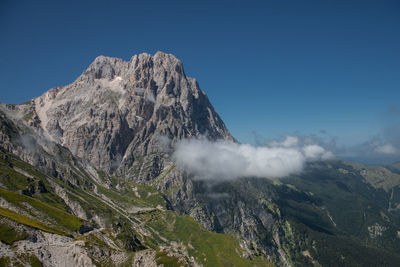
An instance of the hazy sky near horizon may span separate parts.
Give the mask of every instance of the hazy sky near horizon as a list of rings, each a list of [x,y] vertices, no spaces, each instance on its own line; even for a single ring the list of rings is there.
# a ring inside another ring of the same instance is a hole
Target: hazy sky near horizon
[[[135,54],[143,52],[153,53],[160,51],[171,53],[182,60],[187,75],[196,79],[234,136],[240,141],[246,143],[256,143],[261,140],[278,138],[286,134],[317,137],[328,142],[333,140],[340,145],[354,146],[379,140],[381,146],[390,145],[397,149],[398,139],[393,142],[385,139],[385,131],[391,127],[398,130],[398,120],[391,121],[390,116],[400,116],[400,1],[221,1],[5,1],[0,3],[0,71],[1,87],[0,102],[20,103],[40,95],[51,88],[71,83],[83,72],[98,55],[118,57],[128,60]]]

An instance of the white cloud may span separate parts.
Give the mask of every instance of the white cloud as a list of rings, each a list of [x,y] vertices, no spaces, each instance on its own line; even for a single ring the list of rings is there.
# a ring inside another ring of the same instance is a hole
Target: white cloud
[[[233,179],[246,176],[279,178],[291,174],[300,172],[307,161],[323,160],[333,158],[333,154],[322,147],[318,145],[302,145],[298,137],[291,136],[287,136],[285,140],[281,142],[273,141],[267,146],[263,146],[257,147],[246,144],[239,144],[229,141],[223,140],[212,142],[205,139],[186,139],[177,142],[173,156],[179,166],[195,174],[202,179]]]
[[[303,151],[305,156],[308,160],[324,160],[329,159],[334,157],[333,153],[329,151],[327,151],[322,147],[318,145],[308,145],[303,147]]]
[[[296,136],[287,136],[284,141],[278,142],[280,141],[274,141],[270,142],[270,146],[273,146],[291,147],[297,146],[299,143],[299,138]]]
[[[390,144],[383,144],[385,145],[380,145],[375,148],[374,151],[375,153],[379,154],[392,155],[399,154],[400,151],[397,148]]]

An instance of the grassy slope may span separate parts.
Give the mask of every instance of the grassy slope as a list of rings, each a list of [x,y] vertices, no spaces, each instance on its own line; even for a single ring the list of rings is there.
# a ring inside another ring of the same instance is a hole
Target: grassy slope
[[[40,218],[41,216],[40,214],[39,216],[29,208],[25,207],[27,203],[36,210],[43,214],[44,218],[51,218],[55,223],[58,226],[62,229],[68,230],[72,232],[79,230],[82,225],[82,220],[75,216],[65,211],[51,205],[43,202],[37,199],[3,189],[0,188],[0,196],[4,198],[8,202],[13,204],[29,213],[33,216]],[[5,213],[1,214],[7,217],[9,216],[4,215]],[[13,219],[13,217],[10,218]]]
[[[170,240],[184,244],[188,249],[189,255],[194,256],[197,262],[201,262],[207,266],[269,266],[268,261],[262,258],[246,259],[239,256],[240,248],[236,239],[232,236],[213,233],[206,230],[190,217],[177,215],[174,211],[165,210],[166,203],[162,195],[152,187],[140,185],[113,177],[102,177],[111,182],[109,188],[94,182],[97,189],[97,193],[62,183],[54,178],[46,176],[34,167],[20,160],[13,155],[0,150],[0,181],[4,188],[0,188],[0,196],[8,202],[30,216],[19,214],[8,209],[0,208],[0,215],[21,224],[48,232],[66,235],[72,235],[76,238],[84,238],[89,245],[104,246],[104,243],[94,236],[83,237],[76,232],[82,225],[88,223],[73,215],[62,199],[51,191],[47,179],[51,179],[66,189],[71,200],[78,201],[88,214],[93,213],[108,219],[108,226],[111,230],[118,227],[120,234],[115,237],[125,244],[128,250],[132,250],[132,236],[136,236],[145,246],[158,250],[160,245],[169,245]],[[9,244],[26,237],[28,233],[17,231],[8,225],[0,223],[0,230],[4,230],[0,235],[0,241]],[[153,232],[153,236],[149,238],[139,235],[134,231],[131,221],[138,223],[142,222],[145,228]],[[157,252],[157,262],[175,266],[179,262],[173,257],[169,257],[163,252]],[[29,187],[36,187],[36,191],[30,196],[20,194]],[[129,214],[128,209],[132,206],[146,208],[145,210]],[[39,180],[45,185],[46,189],[42,192],[38,192],[37,187]],[[26,173],[17,172],[15,168],[21,170]],[[138,244],[136,250],[142,246]],[[109,261],[102,264],[108,265]],[[161,210],[156,208],[162,206]]]
[[[0,151],[0,182],[6,188],[0,188],[0,197],[20,210],[24,211],[30,217],[2,208],[0,211],[2,216],[7,217],[15,221],[44,231],[61,234],[67,234],[78,231],[82,224],[82,220],[69,213],[69,209],[65,204],[62,199],[47,189],[43,190],[43,193],[36,193],[34,197],[21,194],[26,188],[35,187],[40,181],[44,188],[49,188],[45,175],[30,165],[20,160],[16,157],[3,151]],[[20,174],[21,169],[27,176]],[[16,167],[20,172],[15,171]]]
[[[14,228],[2,223],[0,223],[0,241],[6,244],[11,245],[12,245],[13,242],[24,239],[25,238],[29,235],[28,234],[19,232],[15,230],[14,229]]]
[[[239,256],[238,252],[242,250],[239,246],[235,237],[228,235],[215,233],[207,231],[197,222],[192,218],[188,216],[179,216],[171,210],[164,212],[154,212],[150,214],[145,214],[141,215],[142,219],[155,230],[154,237],[157,237],[157,233],[160,233],[170,241],[182,242],[188,249],[189,254],[205,266],[269,266],[265,259],[255,257],[254,259],[250,260],[245,259]],[[164,242],[160,239],[154,238],[147,242],[154,243],[162,244]]]
[[[136,214],[136,218],[143,223],[153,236],[144,238],[144,244],[149,247],[157,250],[159,246],[169,245],[171,241],[184,244],[188,249],[189,255],[194,257],[198,263],[200,262],[206,266],[273,266],[266,259],[255,257],[251,260],[245,259],[239,256],[238,252],[242,251],[236,238],[229,235],[219,234],[208,231],[192,218],[188,216],[179,216],[173,211],[165,210],[165,201],[159,192],[149,186],[140,185],[120,180],[114,177],[114,183],[119,184],[120,190],[118,191],[112,188],[106,189],[98,184],[99,191],[105,194],[108,198],[120,201],[123,203],[131,203],[141,207],[153,207],[162,206],[163,210],[154,210],[139,212]],[[172,257],[168,257],[161,252],[157,254],[158,259],[158,263],[168,263],[168,266],[176,266],[177,260]],[[135,187],[139,197],[127,188]],[[163,241],[166,237],[167,242]]]
[[[0,215],[4,217],[8,218],[18,223],[38,229],[47,232],[62,235],[66,235],[67,233],[50,226],[43,223],[37,220],[20,214],[11,210],[0,207]],[[13,235],[9,237],[4,233],[2,234],[5,234],[4,239],[5,241],[13,239]],[[18,237],[14,236],[15,240],[20,240]],[[1,239],[3,240],[3,236]]]

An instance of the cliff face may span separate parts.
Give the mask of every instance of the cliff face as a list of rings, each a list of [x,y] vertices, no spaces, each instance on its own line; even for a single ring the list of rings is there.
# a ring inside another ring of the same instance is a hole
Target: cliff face
[[[38,126],[48,138],[67,148],[76,156],[88,161],[96,168],[137,180],[135,169],[140,169],[140,159],[152,154],[156,157],[154,169],[140,178],[147,182],[158,175],[162,169],[160,155],[166,139],[173,140],[203,135],[211,139],[233,139],[222,121],[211,105],[205,93],[201,91],[195,79],[186,77],[181,62],[172,55],[159,52],[153,56],[146,54],[136,55],[128,62],[115,58],[99,56],[77,80],[69,85],[53,89],[32,101],[35,118],[39,122]]]

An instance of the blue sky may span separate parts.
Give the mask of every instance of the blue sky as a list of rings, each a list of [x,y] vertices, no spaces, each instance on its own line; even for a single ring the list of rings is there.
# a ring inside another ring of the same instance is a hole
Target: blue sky
[[[326,140],[334,139],[340,145],[353,146],[379,138],[382,143],[389,142],[385,138],[384,130],[395,122],[383,118],[392,110],[398,110],[400,103],[400,1],[230,1],[143,1],[5,1],[0,4],[0,56],[1,102],[19,103],[40,95],[51,88],[72,83],[99,54],[127,59],[140,52],[154,53],[158,50],[175,54],[183,63],[187,75],[196,78],[235,137],[242,142],[254,143],[258,140],[278,138],[286,134],[313,135]]]

